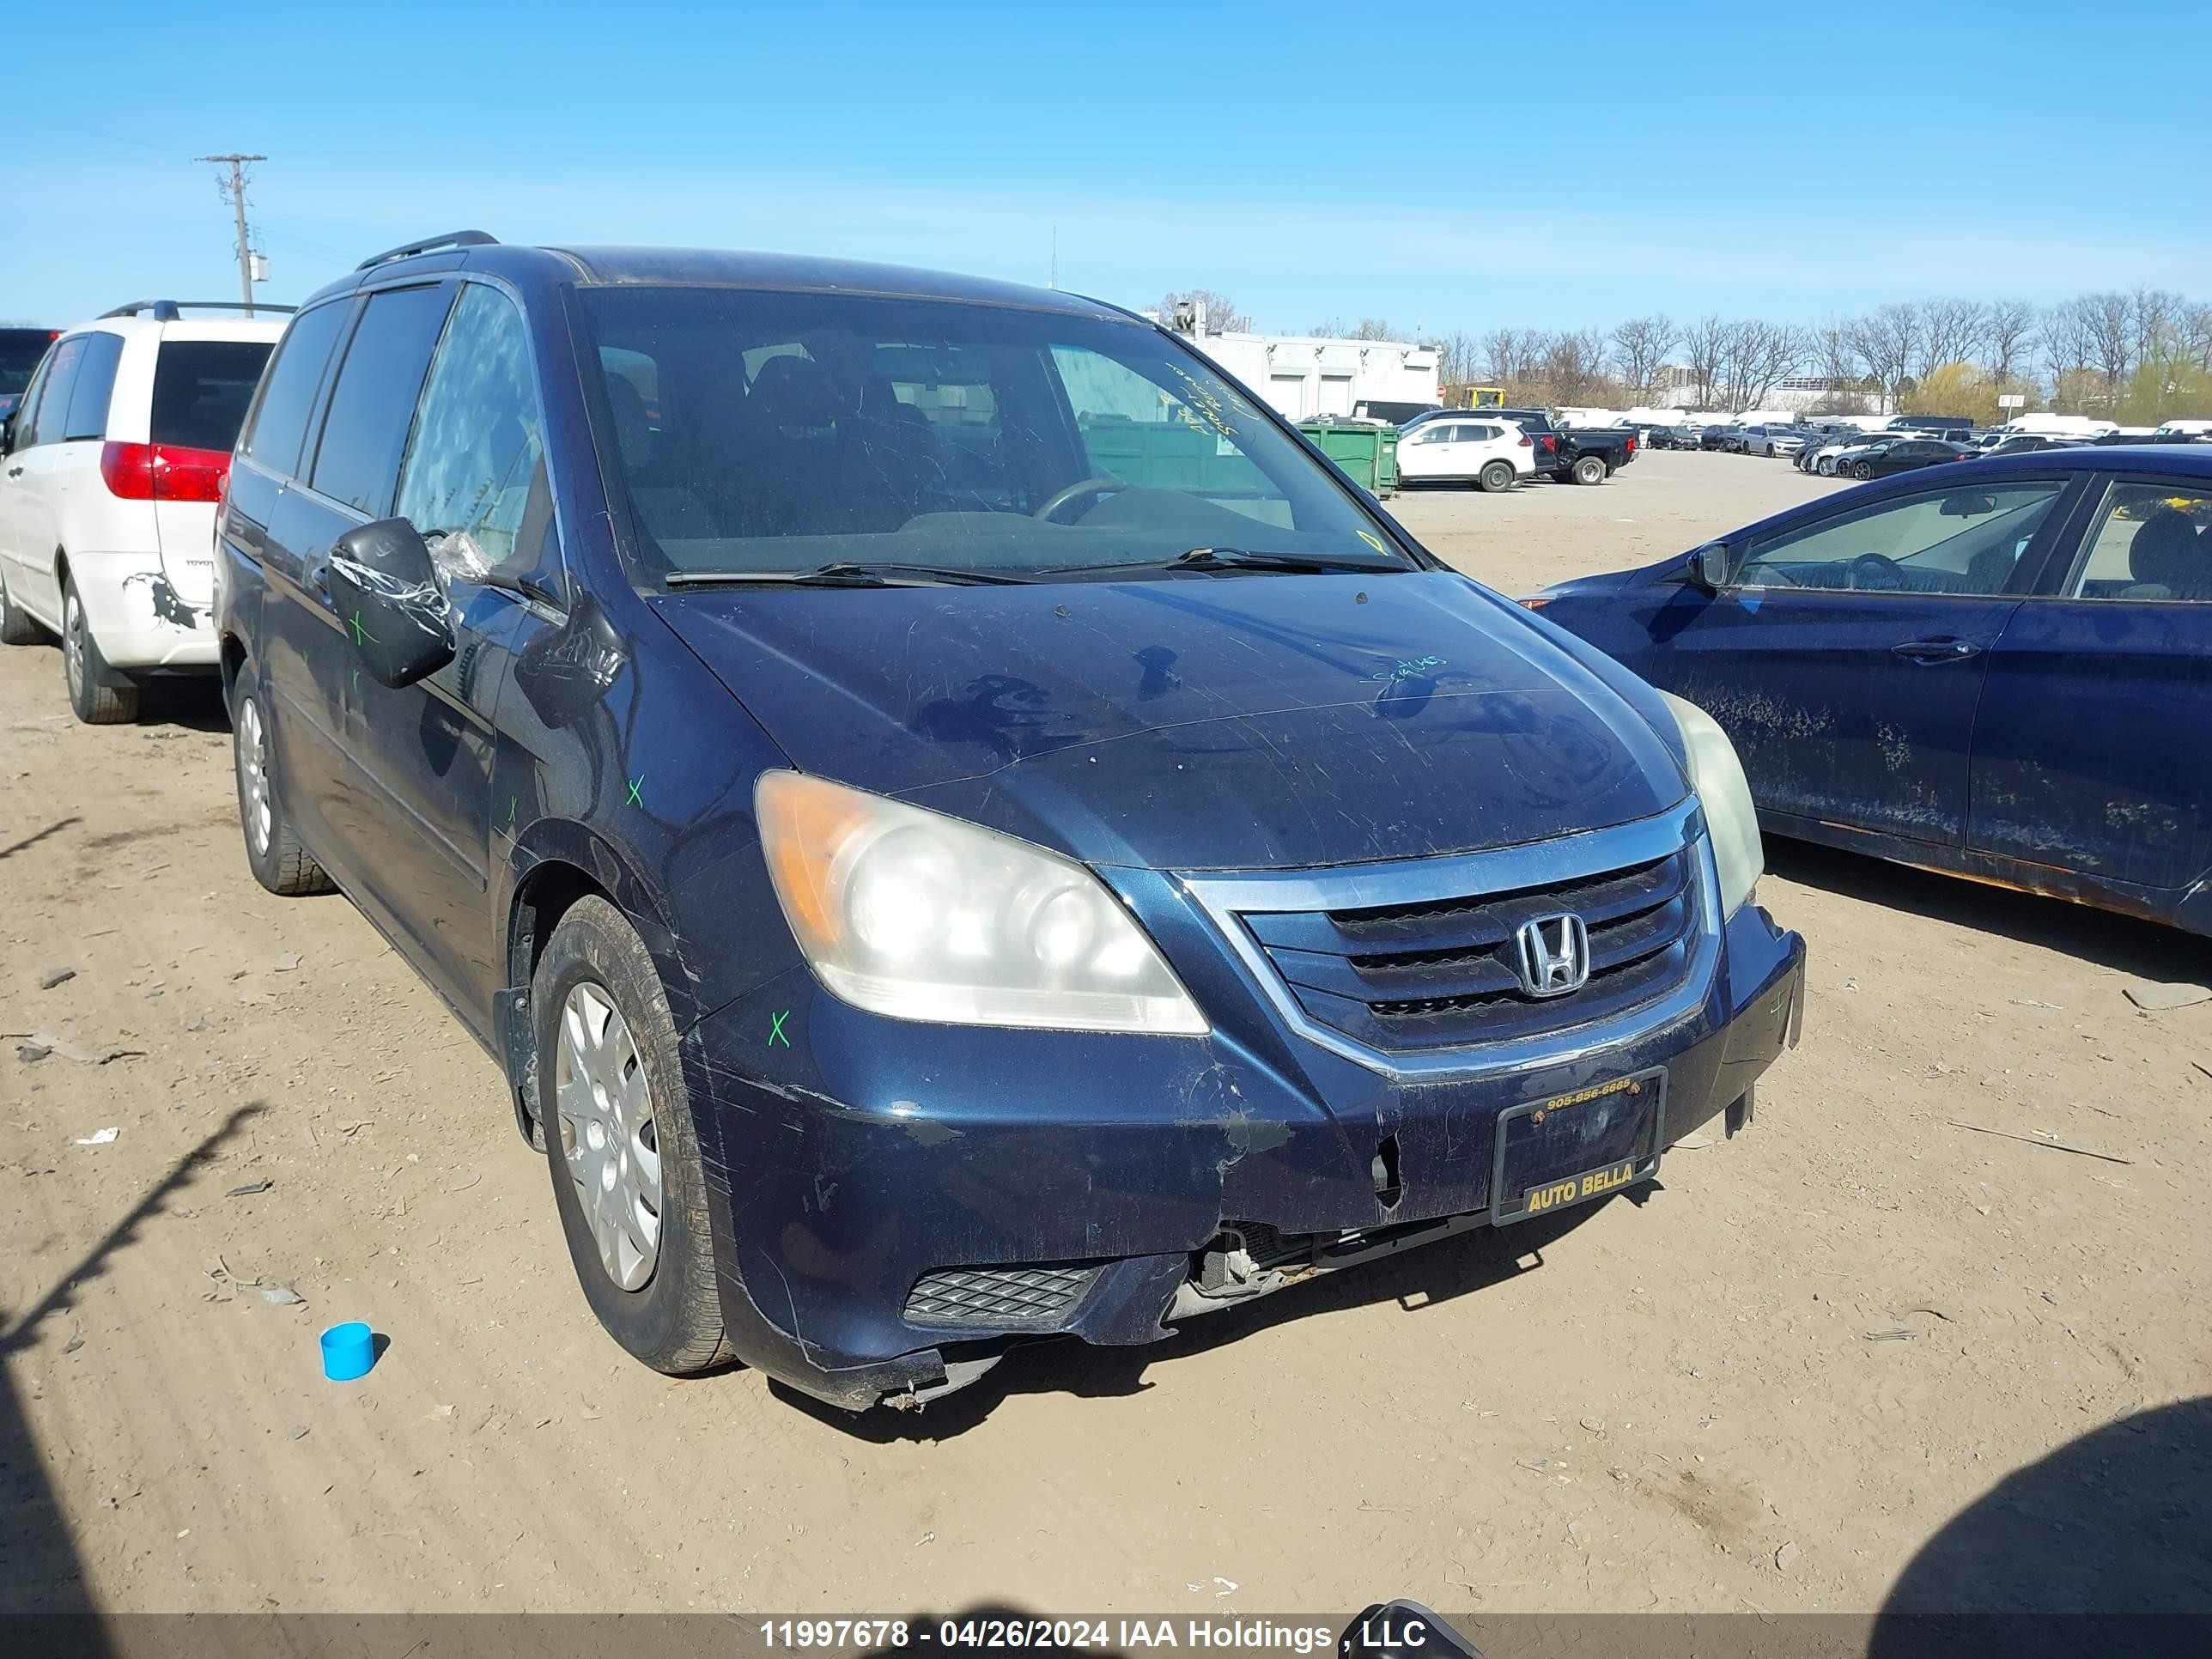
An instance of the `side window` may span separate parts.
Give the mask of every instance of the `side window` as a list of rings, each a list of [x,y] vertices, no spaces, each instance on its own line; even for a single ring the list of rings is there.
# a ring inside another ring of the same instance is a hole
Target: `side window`
[[[2110,487],[2065,592],[2077,599],[2212,603],[2212,492],[2165,484],[2121,482]]]
[[[2020,562],[2065,487],[2060,480],[2040,480],[1986,487],[1957,486],[1893,501],[1759,538],[1749,544],[1734,580],[1744,587],[1988,595],[2006,592]]]
[[[551,520],[539,414],[531,370],[529,343],[522,318],[508,298],[489,286],[473,283],[462,288],[424,388],[394,511],[410,520],[427,538],[438,538],[441,564],[470,580],[529,574],[536,569]]]
[[[123,351],[124,339],[118,334],[98,331],[88,335],[61,436],[64,441],[104,438],[114,380]]]
[[[317,491],[376,519],[390,513],[401,461],[430,358],[454,294],[443,285],[382,291],[370,297],[347,349],[331,397],[313,468],[312,483]]]
[[[1279,528],[1295,528],[1291,502],[1238,445],[1236,435],[1245,422],[1259,422],[1258,412],[1227,404],[1219,391],[1186,372],[1178,390],[1156,382],[1114,358],[1085,348],[1054,345],[1050,351],[1086,452],[1090,475],[1121,480],[1138,489],[1174,489]]]
[[[46,386],[33,414],[30,434],[17,447],[26,448],[41,444],[60,441],[67,424],[67,415],[88,337],[81,335],[62,338],[54,347],[44,374]]]
[[[308,420],[332,349],[350,307],[349,301],[340,299],[295,316],[279,344],[274,363],[267,369],[245,447],[249,455],[273,471],[290,476],[297,468]]]
[[[20,398],[14,417],[11,453],[30,447],[36,414],[50,375],[53,356],[50,348],[40,358]]]

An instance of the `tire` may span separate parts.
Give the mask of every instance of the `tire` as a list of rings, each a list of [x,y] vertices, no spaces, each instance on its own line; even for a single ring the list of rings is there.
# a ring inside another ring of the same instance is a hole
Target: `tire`
[[[43,627],[27,612],[14,605],[9,597],[3,573],[0,573],[0,643],[11,646],[37,644],[46,640],[47,635]]]
[[[703,1169],[671,1014],[660,978],[641,939],[618,910],[604,898],[589,895],[571,906],[554,931],[532,981],[532,1007],[538,1064],[538,1112],[562,1228],[586,1299],[605,1329],[629,1353],[658,1372],[687,1376],[726,1365],[732,1357],[721,1315]],[[586,1179],[605,1195],[586,1218]]]
[[[1862,481],[1870,480],[1873,476],[1872,468],[1868,463],[1862,461],[1854,464],[1850,469],[1852,478]]]
[[[1515,481],[1514,469],[1508,462],[1494,461],[1485,465],[1477,480],[1479,489],[1486,493],[1501,493],[1510,489]]]
[[[114,688],[99,683],[106,666],[87,622],[73,580],[65,579],[63,586],[63,655],[65,683],[73,711],[81,722],[91,725],[126,723],[136,719],[139,695],[137,687]]]
[[[331,891],[335,884],[296,838],[288,820],[260,699],[246,681],[243,670],[232,700],[234,769],[242,836],[250,869],[263,888],[282,896],[302,896]]]
[[[1572,478],[1578,484],[1588,486],[1603,483],[1607,474],[1603,459],[1594,455],[1586,455],[1577,459],[1572,467]]]

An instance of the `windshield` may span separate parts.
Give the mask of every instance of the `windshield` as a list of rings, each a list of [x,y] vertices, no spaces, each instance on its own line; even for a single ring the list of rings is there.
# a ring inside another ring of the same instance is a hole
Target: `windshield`
[[[0,329],[0,396],[19,394],[26,388],[37,365],[54,338],[51,331],[44,329]]]
[[[1223,569],[1221,559],[1173,564],[1195,549],[1282,556],[1267,570],[1292,571],[1297,558],[1381,569],[1413,568],[1352,495],[1200,359],[1143,325],[955,302],[713,289],[604,288],[580,294],[612,418],[612,461],[634,509],[635,573],[645,580],[817,571],[826,565],[899,566],[1024,579],[1072,571],[1110,576],[1121,567]]]

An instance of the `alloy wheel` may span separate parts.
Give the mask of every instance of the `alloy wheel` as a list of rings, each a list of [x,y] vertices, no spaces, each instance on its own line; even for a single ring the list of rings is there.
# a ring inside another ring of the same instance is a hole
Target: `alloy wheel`
[[[65,678],[73,698],[81,696],[85,677],[85,625],[81,605],[73,588],[65,591],[64,618],[64,648]]]
[[[236,738],[237,759],[246,832],[256,856],[266,856],[273,830],[273,806],[269,782],[267,749],[265,733],[257,701],[249,696],[240,703]]]

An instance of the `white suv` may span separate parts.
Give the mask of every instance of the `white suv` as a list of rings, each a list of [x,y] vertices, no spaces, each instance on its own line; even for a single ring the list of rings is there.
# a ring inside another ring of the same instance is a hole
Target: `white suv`
[[[1501,417],[1482,418],[1479,411],[1470,411],[1462,418],[1430,418],[1403,436],[1396,451],[1396,465],[1401,482],[1472,482],[1486,492],[1496,493],[1509,489],[1517,481],[1535,476],[1534,441],[1519,425]]]
[[[0,427],[0,642],[26,644],[58,635],[71,706],[83,721],[109,724],[134,717],[141,682],[160,675],[213,671],[220,656],[211,623],[214,518],[238,430],[283,325],[282,317],[185,319],[185,310],[238,311],[238,306],[153,301],[121,307],[55,338],[14,411]]]

